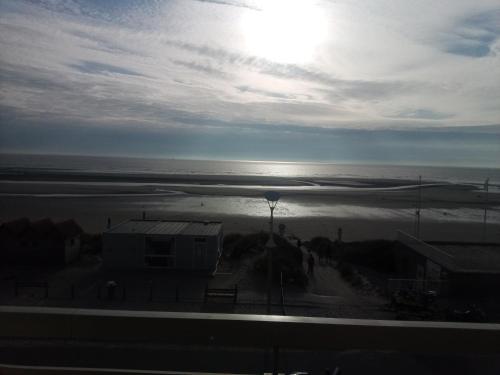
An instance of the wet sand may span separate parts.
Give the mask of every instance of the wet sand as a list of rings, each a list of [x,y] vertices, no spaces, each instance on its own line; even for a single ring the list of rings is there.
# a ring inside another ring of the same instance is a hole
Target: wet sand
[[[107,218],[111,218],[113,224],[132,218],[139,218],[145,210],[148,218],[199,220],[218,220],[224,223],[225,232],[248,232],[268,229],[267,215],[269,210],[262,196],[265,190],[279,190],[282,194],[282,200],[276,212],[276,224],[285,223],[288,232],[305,239],[320,235],[334,237],[338,227],[344,228],[345,241],[378,238],[394,238],[398,229],[412,233],[414,229],[414,213],[418,190],[413,181],[380,179],[331,178],[309,179],[250,176],[188,176],[174,175],[166,176],[96,175],[40,174],[32,173],[20,175],[1,175],[0,180],[0,220],[4,221],[22,217],[38,218],[51,217],[56,220],[74,218],[89,232],[99,232],[105,229]],[[436,240],[455,240],[482,241],[482,211],[484,207],[484,193],[471,185],[424,183],[422,190],[422,216],[421,233],[424,238]],[[490,192],[488,200],[490,223],[487,228],[487,240],[500,242],[500,223],[499,219],[500,193]]]

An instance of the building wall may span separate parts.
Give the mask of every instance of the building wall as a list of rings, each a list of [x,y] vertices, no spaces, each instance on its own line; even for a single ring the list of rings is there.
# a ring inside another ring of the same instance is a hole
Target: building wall
[[[467,297],[475,297],[498,296],[498,287],[500,284],[500,274],[470,273],[450,273],[448,277],[450,286],[450,291],[451,295],[458,297],[462,296]]]
[[[396,270],[398,277],[403,278],[413,279],[420,278],[417,276],[421,276],[421,270],[424,270],[424,273],[421,278],[425,277],[426,259],[425,257],[406,246],[399,243],[395,248],[395,256]]]
[[[81,246],[80,236],[76,236],[72,238],[67,238],[65,242],[65,263],[68,264],[74,261],[78,258],[80,254]]]
[[[215,236],[205,237],[207,236],[178,236],[176,240],[176,268],[181,269],[195,269],[211,271],[215,270],[218,259],[219,237]],[[199,252],[196,251],[196,245],[203,249],[204,254],[202,259],[198,258]],[[202,239],[206,240],[204,243],[196,241]]]
[[[107,233],[103,233],[103,259],[105,267],[118,268],[144,268],[144,251],[145,239],[144,235],[137,234]]]
[[[103,233],[103,258],[105,266],[115,268],[146,268],[145,264],[146,248],[146,238],[161,241],[167,241],[173,237],[159,235],[147,236],[143,234],[133,234]],[[174,237],[175,245],[174,244],[175,258],[174,269],[188,269],[203,270],[209,272],[215,271],[222,246],[222,235],[212,236],[186,236],[180,235]],[[194,250],[198,244],[203,252],[203,258],[196,258],[201,251]]]

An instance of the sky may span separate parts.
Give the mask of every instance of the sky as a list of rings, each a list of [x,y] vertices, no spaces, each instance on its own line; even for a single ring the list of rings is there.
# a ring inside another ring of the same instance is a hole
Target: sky
[[[0,152],[55,153],[219,159],[282,160],[498,167],[500,163],[500,0],[387,1],[217,0],[148,1],[144,0],[73,0],[17,1],[0,0]]]

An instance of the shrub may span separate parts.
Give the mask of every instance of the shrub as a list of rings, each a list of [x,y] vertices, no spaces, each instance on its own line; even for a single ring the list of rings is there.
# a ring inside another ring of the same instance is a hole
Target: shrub
[[[312,238],[308,245],[310,250],[320,255],[320,253],[325,251],[325,249],[332,245],[332,241],[325,237],[321,237],[320,236]]]
[[[267,240],[268,234],[262,232],[258,232],[260,233],[246,234],[248,235],[234,234],[227,235],[224,241],[224,254],[234,259],[239,259],[243,256],[249,254],[262,251],[263,247]]]
[[[86,254],[97,255],[102,253],[102,234],[93,234],[83,233],[81,236],[81,245],[82,253]]]
[[[356,273],[351,279],[350,281],[351,283],[354,287],[358,287],[362,286],[363,282],[363,281],[360,275]]]
[[[351,265],[345,263],[341,263],[340,265],[339,263],[338,269],[343,279],[350,280],[352,277],[354,273],[354,271]]]
[[[286,240],[275,235],[276,248],[273,251],[273,257],[272,261],[273,265],[273,279],[277,282],[280,278],[280,274],[283,274],[284,281],[297,285],[302,286],[306,285],[308,280],[303,268],[302,261],[303,255],[300,249],[292,245]],[[254,271],[265,276],[267,273],[267,253],[265,253],[254,262]]]

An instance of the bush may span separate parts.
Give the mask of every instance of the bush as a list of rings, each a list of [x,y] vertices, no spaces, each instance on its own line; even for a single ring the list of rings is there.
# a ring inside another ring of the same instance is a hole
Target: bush
[[[97,255],[102,253],[102,234],[93,234],[83,233],[81,236],[81,247],[82,253],[86,254]]]
[[[275,235],[275,242],[277,246],[273,251],[273,257],[272,261],[273,265],[273,279],[279,282],[281,273],[282,273],[285,282],[301,286],[307,285],[308,279],[306,274],[305,274],[302,263],[303,254],[300,249],[292,245],[286,240]],[[265,253],[254,262],[254,272],[264,275],[267,275],[267,253]]]
[[[324,237],[314,237],[308,244],[308,248],[312,251],[316,253],[320,259],[327,259],[331,260],[335,258],[339,258],[341,254],[344,243],[342,242],[332,241],[328,238]]]
[[[350,280],[354,273],[354,271],[351,265],[345,263],[341,263],[340,265],[339,263],[338,269],[343,279]]]
[[[225,237],[224,242],[224,254],[229,257],[233,259],[240,259],[242,256],[262,251],[264,245],[267,241],[268,237],[268,233],[260,232],[246,235],[236,234],[230,234]]]
[[[356,273],[352,277],[350,281],[351,283],[354,287],[358,287],[362,286],[363,282],[363,281],[360,275]]]

